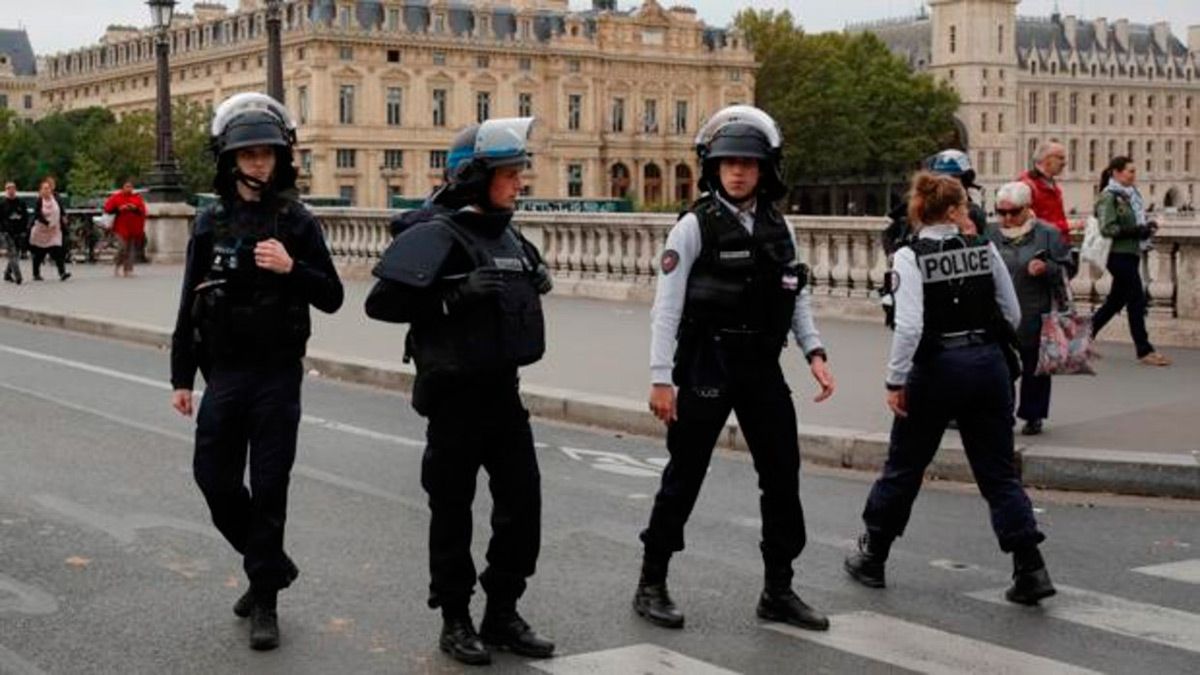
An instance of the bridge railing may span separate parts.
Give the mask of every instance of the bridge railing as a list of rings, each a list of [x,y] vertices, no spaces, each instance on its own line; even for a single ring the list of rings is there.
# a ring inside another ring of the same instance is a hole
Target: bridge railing
[[[675,214],[645,213],[608,213],[596,214],[519,212],[514,221],[523,234],[541,250],[548,264],[558,278],[602,281],[653,286],[667,234],[676,220]],[[801,258],[811,268],[813,293],[833,298],[864,299],[876,296],[889,264],[879,238],[885,222],[880,218],[803,216],[787,218],[795,229]],[[1200,320],[1200,223],[1171,219],[1162,226],[1143,269],[1153,311],[1160,315]],[[316,208],[332,251],[339,263],[373,264],[391,240],[387,225],[395,211],[345,208]],[[1071,284],[1078,300],[1088,305],[1100,301],[1112,287],[1108,273],[1096,275],[1086,264]]]

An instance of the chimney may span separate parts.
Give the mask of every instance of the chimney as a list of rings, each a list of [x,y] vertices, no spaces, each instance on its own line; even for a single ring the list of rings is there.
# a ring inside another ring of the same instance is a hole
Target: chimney
[[[197,21],[203,23],[208,21],[222,18],[227,15],[227,9],[224,4],[216,3],[198,2],[193,5],[193,11]]]
[[[239,0],[238,13],[253,11],[261,8],[264,5],[263,0]]]
[[[110,45],[117,44],[126,40],[134,38],[138,36],[140,32],[138,28],[132,26],[118,25],[109,25],[100,41],[101,44]]]
[[[1189,26],[1188,41],[1188,48],[1190,53],[1195,54],[1200,54],[1200,25]]]
[[[1073,52],[1077,49],[1077,33],[1078,21],[1076,15],[1067,15],[1063,20],[1062,24],[1066,40]]]
[[[1153,38],[1159,49],[1165,53],[1169,53],[1169,44],[1171,35],[1170,24],[1164,20],[1153,24],[1152,29]]]
[[[1114,36],[1119,46],[1128,52],[1129,46],[1129,24],[1128,19],[1121,18],[1117,20],[1114,25]]]
[[[1098,46],[1103,49],[1108,49],[1108,25],[1105,17],[1094,19],[1093,26]]]

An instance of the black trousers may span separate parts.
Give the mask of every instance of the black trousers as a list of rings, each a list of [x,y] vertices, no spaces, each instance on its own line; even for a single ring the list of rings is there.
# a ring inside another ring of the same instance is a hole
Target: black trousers
[[[992,527],[1003,551],[1010,552],[1038,544],[1045,538],[1037,527],[1030,502],[1016,473],[1013,444],[1011,382],[1003,355],[995,344],[986,344],[942,351],[914,366],[906,386],[908,417],[894,419],[888,456],[882,474],[871,489],[862,518],[870,535],[888,542],[904,533],[926,469],[933,459],[950,419],[957,420],[965,451],[980,492],[989,504]]]
[[[1131,335],[1134,342],[1137,357],[1141,358],[1155,351],[1149,340],[1146,325],[1147,300],[1139,269],[1141,260],[1140,255],[1128,253],[1111,253],[1106,268],[1112,276],[1112,286],[1109,294],[1102,306],[1094,314],[1092,320],[1093,336],[1098,335],[1103,328],[1123,307],[1126,311]]]
[[[40,268],[48,254],[54,262],[61,278],[66,274],[65,264],[66,250],[63,246],[54,246],[45,248],[33,246],[30,247],[32,262],[32,273],[35,278],[40,276]]]
[[[1026,421],[1043,420],[1048,417],[1052,384],[1052,377],[1048,375],[1037,375],[1036,371],[1038,363],[1039,345],[1021,345],[1020,352],[1022,367],[1019,389],[1019,406],[1017,410],[1017,417]]]
[[[215,527],[244,558],[244,568],[252,586],[265,591],[284,589],[294,580],[295,570],[284,551],[284,531],[290,475],[296,455],[298,425],[301,417],[300,392],[303,370],[299,360],[282,366],[237,369],[217,368],[211,369],[197,418],[194,476],[209,506]],[[249,490],[243,481],[248,457],[249,461]]]
[[[423,457],[421,480],[428,497],[431,514],[429,553],[431,577],[429,606],[464,612],[475,587],[476,570],[470,551],[473,525],[472,508],[479,468],[487,470],[493,505],[491,524],[492,535],[486,554],[487,568],[478,578],[492,605],[513,605],[526,589],[526,580],[534,574],[540,548],[541,514],[540,475],[527,411],[521,403],[515,376],[499,383],[482,383],[456,391],[443,391],[428,404],[427,446]]]
[[[769,577],[781,583],[790,581],[793,561],[806,545],[805,521],[799,495],[800,457],[795,409],[779,364],[776,360],[769,363],[757,363],[752,370],[740,369],[735,380],[722,390],[679,388],[677,403],[677,420],[667,428],[667,447],[670,458],[663,474],[648,526],[640,535],[648,557],[664,558],[684,549],[684,528],[694,506],[709,465],[714,447],[731,411],[735,411],[758,474],[762,527],[760,548]]]

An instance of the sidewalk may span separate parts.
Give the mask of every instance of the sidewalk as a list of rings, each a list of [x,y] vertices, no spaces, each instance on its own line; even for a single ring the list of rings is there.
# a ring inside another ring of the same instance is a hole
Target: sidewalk
[[[1200,373],[1200,350],[1167,349],[1176,365],[1161,370],[1137,364],[1128,344],[1100,344],[1099,376],[1057,378],[1046,433],[1033,439],[1018,436],[1026,482],[1047,486],[1200,498],[1200,399],[1196,380]],[[546,300],[548,350],[544,360],[522,371],[530,410],[539,415],[649,435],[661,435],[661,427],[646,410],[649,315],[647,305],[553,296]],[[891,419],[883,403],[882,377],[890,336],[879,322],[818,319],[839,387],[835,397],[820,405],[810,402],[816,388],[796,347],[784,351],[785,372],[795,394],[806,459],[856,468],[875,468],[883,461]],[[109,266],[74,265],[72,280],[0,286],[0,316],[55,325],[96,334],[161,344],[173,327],[182,269],[176,266],[140,266],[134,279],[114,278]],[[370,321],[361,309],[371,282],[348,281],[345,306],[333,317],[314,311],[314,335],[310,345],[311,367],[328,376],[387,386],[406,387],[412,368],[401,363],[405,327]],[[933,474],[970,479],[957,435],[949,431]],[[742,440],[732,422],[723,442],[738,448]]]

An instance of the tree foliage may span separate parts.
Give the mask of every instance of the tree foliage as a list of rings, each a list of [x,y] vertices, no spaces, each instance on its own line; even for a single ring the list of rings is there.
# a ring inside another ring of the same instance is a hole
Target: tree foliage
[[[756,77],[756,104],[777,119],[785,139],[784,157],[786,173],[792,181],[831,178],[897,175],[907,172],[919,159],[939,150],[955,136],[954,115],[960,102],[956,92],[944,83],[937,83],[930,75],[913,73],[905,62],[891,54],[885,44],[869,33],[854,35],[839,33],[806,34],[788,11],[746,9],[734,21],[749,39],[760,67]]]
[[[21,190],[35,190],[38,182],[46,176],[55,176],[60,190],[84,197],[111,190],[128,178],[140,185],[152,170],[156,144],[156,122],[153,112],[131,112],[118,120],[110,111],[97,107],[84,109],[51,113],[33,123],[18,121],[9,111],[0,109],[0,180],[15,180]],[[212,113],[206,106],[186,101],[176,101],[172,113],[174,148],[187,192],[210,192],[215,166],[208,149],[208,128]]]

